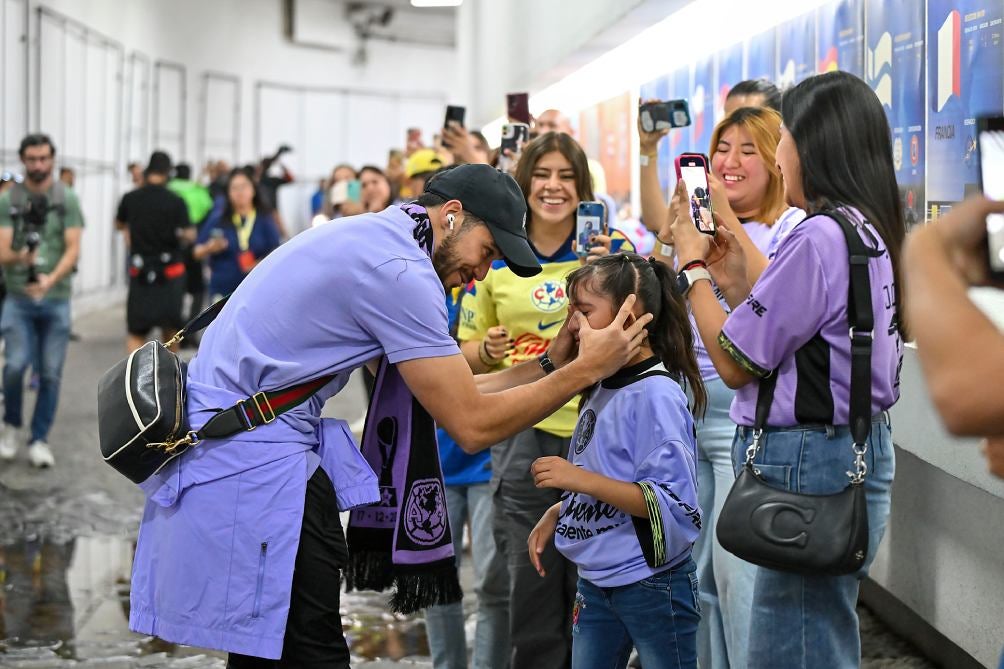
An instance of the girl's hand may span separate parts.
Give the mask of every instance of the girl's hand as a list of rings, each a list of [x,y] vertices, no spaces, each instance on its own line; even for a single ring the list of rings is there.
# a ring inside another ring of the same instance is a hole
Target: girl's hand
[[[638,120],[639,143],[640,153],[651,156],[657,152],[659,141],[668,134],[670,129],[666,128],[649,133],[642,130],[640,114]],[[659,100],[651,99],[653,100],[644,100],[640,101],[641,104],[659,102]]]
[[[504,326],[495,326],[488,329],[482,344],[484,351],[490,359],[500,362],[506,358],[514,343],[510,337],[507,330]]]
[[[540,576],[545,577],[546,573],[541,562],[541,555],[551,541],[556,529],[560,504],[556,504],[548,509],[531,532],[528,538],[528,550],[530,560]]]
[[[746,269],[747,263],[744,250],[733,233],[718,220],[715,247],[708,260],[708,269],[719,288],[725,294],[735,291],[744,291],[742,294],[743,300],[749,291]],[[715,215],[717,220],[717,211]]]
[[[726,222],[739,221],[734,212],[728,199],[724,185],[720,179],[712,173],[708,173],[707,178],[711,196],[712,208],[715,214],[720,215]]]
[[[675,245],[676,253],[680,263],[684,264],[697,259],[706,259],[710,253],[712,236],[699,232],[690,215],[689,199],[685,182],[681,179],[678,183],[673,199],[676,204],[676,216],[670,218],[670,230],[672,239]],[[665,242],[669,239],[660,236]]]
[[[571,324],[574,311],[570,308],[567,316],[558,333],[551,342],[548,348],[548,353],[551,360],[555,367],[559,369],[576,357],[578,349],[578,345]]]
[[[590,241],[591,245],[586,256],[580,259],[581,264],[586,264],[611,253],[612,240],[610,236],[600,234],[592,237]]]
[[[539,457],[531,466],[531,471],[537,488],[553,488],[578,492],[583,474],[583,470],[562,457],[554,456]]]

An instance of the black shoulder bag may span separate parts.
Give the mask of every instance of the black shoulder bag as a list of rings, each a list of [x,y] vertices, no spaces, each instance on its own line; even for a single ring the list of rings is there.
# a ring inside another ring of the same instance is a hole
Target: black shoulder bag
[[[863,565],[868,552],[869,532],[864,481],[868,469],[864,459],[871,427],[871,358],[874,320],[868,262],[882,253],[863,244],[854,225],[841,212],[826,212],[840,224],[848,244],[850,260],[850,280],[848,306],[849,335],[851,342],[851,372],[849,406],[849,424],[855,457],[855,472],[847,472],[850,482],[842,492],[828,495],[800,494],[772,487],[760,477],[753,461],[759,448],[777,383],[777,369],[760,382],[752,443],[746,451],[746,461],[726,500],[717,522],[717,538],[722,547],[744,560],[767,568],[810,575],[841,575],[853,573]]]
[[[168,343],[149,341],[106,372],[98,383],[99,444],[103,460],[135,483],[141,483],[191,447],[208,438],[224,438],[243,431],[250,431],[275,421],[277,417],[305,401],[335,377],[330,375],[289,388],[257,393],[239,401],[233,407],[217,411],[198,432],[190,429],[186,411],[186,365],[168,348],[185,337],[206,328],[221,311],[228,298],[223,298],[194,318]]]

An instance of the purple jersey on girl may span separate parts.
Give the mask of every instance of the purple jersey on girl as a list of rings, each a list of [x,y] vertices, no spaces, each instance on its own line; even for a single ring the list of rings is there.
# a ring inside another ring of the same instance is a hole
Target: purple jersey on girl
[[[776,392],[767,422],[768,426],[781,427],[803,424],[847,425],[850,372],[850,347],[847,307],[849,284],[849,256],[845,237],[839,225],[831,218],[820,214],[797,225],[781,243],[774,258],[759,279],[745,302],[730,314],[718,342],[748,372],[760,379],[778,367]],[[899,398],[899,370],[902,359],[902,342],[897,328],[893,266],[887,253],[868,262],[875,322],[872,358],[873,414],[890,408]],[[730,414],[736,425],[753,426],[759,382],[752,382],[738,390]],[[866,224],[858,230],[867,246],[885,250],[885,246],[872,224]],[[852,221],[861,222],[861,216],[856,210],[846,209]]]
[[[758,249],[770,258],[775,250],[780,238],[785,237],[797,223],[804,218],[804,212],[800,209],[792,207],[785,211],[779,219],[772,225],[768,225],[755,221],[748,221],[743,223],[743,228]],[[694,348],[701,377],[706,380],[717,379],[719,376],[701,338],[692,314],[691,323],[694,342]],[[728,312],[730,308],[715,286],[716,293],[723,308]]]
[[[695,432],[685,393],[677,382],[665,375],[665,366],[655,357],[619,371],[596,386],[582,410],[569,449],[569,461],[585,469],[617,480],[638,483],[646,499],[650,518],[633,517],[609,504],[580,493],[564,493],[555,538],[556,549],[577,565],[581,577],[602,588],[636,583],[687,559],[700,530],[701,517],[697,499]]]

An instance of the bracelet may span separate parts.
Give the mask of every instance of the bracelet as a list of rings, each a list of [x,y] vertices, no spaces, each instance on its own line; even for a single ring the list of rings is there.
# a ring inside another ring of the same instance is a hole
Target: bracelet
[[[501,360],[496,360],[490,357],[488,353],[485,340],[482,340],[478,350],[479,358],[486,367],[492,368],[500,364]]]
[[[652,159],[657,157],[658,154],[650,154],[640,153],[639,158],[639,163],[641,167],[646,167],[652,164]]]
[[[667,246],[673,246],[673,242],[668,242],[663,240],[656,235],[656,240],[660,242],[662,245]]]
[[[701,259],[696,259],[688,262],[681,267],[679,271],[682,272],[691,269],[695,267],[701,267],[707,270],[707,264],[705,260]]]
[[[673,245],[669,245],[662,243],[660,250],[660,254],[665,257],[670,258],[674,255],[675,249]]]
[[[556,367],[553,362],[550,358],[548,352],[545,352],[538,357],[538,361],[546,376],[547,375],[556,371]]]

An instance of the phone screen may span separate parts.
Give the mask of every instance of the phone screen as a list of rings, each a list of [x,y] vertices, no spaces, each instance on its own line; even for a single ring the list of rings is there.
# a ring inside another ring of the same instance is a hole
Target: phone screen
[[[979,150],[983,191],[988,198],[995,200],[1004,200],[1004,129],[985,129],[979,133]],[[992,272],[1004,274],[1004,214],[989,214],[986,219],[989,264]]]
[[[691,217],[698,229],[703,232],[714,235],[715,229],[712,214],[710,193],[708,187],[706,171],[703,165],[681,165],[680,169],[682,178],[686,184],[688,191]]]
[[[576,217],[576,253],[580,256],[586,256],[592,244],[592,238],[603,233],[604,205],[599,202],[581,202],[578,207]]]
[[[507,95],[507,116],[512,121],[528,124],[530,123],[530,116],[528,102],[528,93],[514,93]]]

